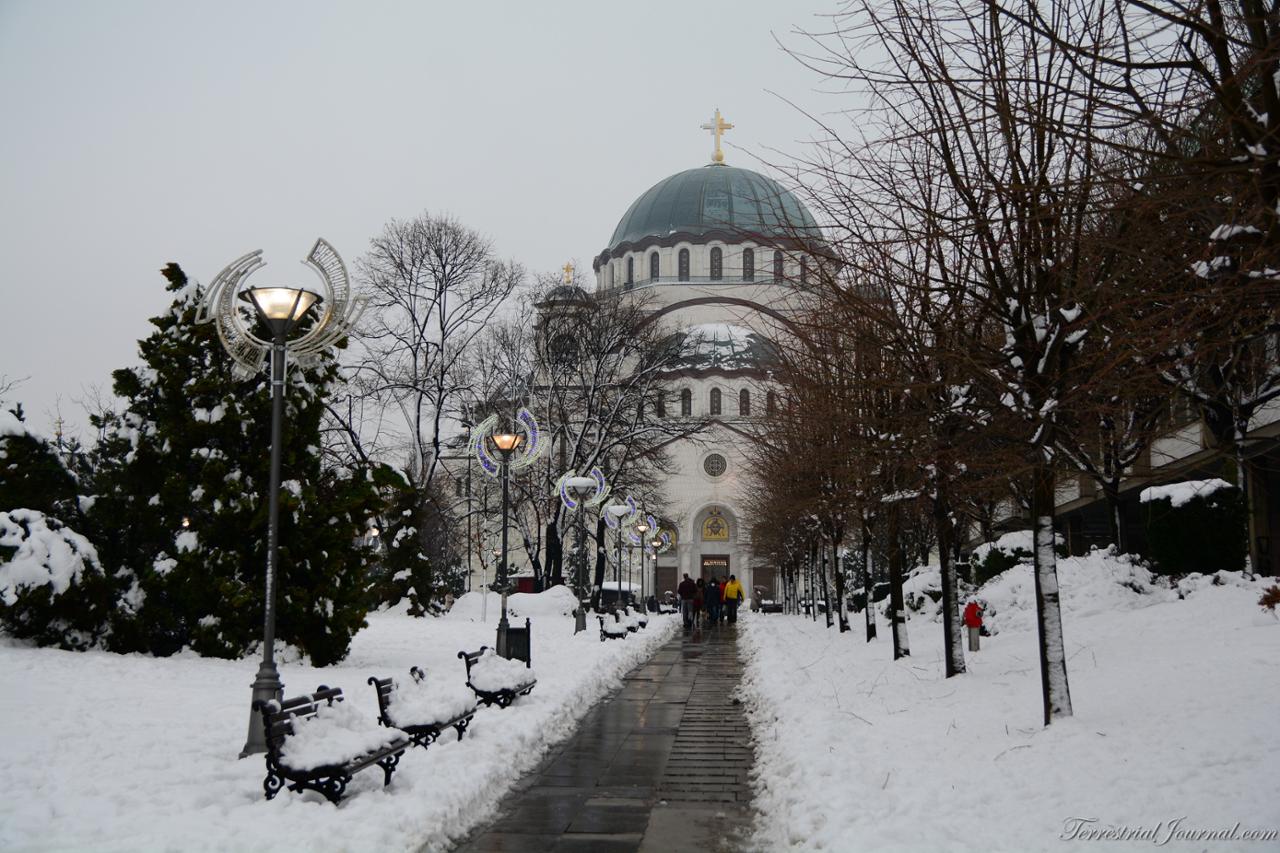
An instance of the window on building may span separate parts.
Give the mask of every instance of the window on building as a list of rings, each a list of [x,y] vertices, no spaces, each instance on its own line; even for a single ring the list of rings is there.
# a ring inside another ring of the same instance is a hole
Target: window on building
[[[649,255],[649,274],[650,278],[655,280],[659,278],[660,265],[659,254],[656,250]]]
[[[751,249],[744,249],[742,256],[742,281],[755,281],[755,266],[754,251]]]
[[[688,281],[690,274],[690,257],[688,249],[681,249],[678,254],[678,277],[680,281]]]
[[[766,415],[775,415],[777,402],[775,392],[769,390],[766,395]]]
[[[751,413],[750,392],[746,389],[741,389],[739,396],[739,412],[740,416],[749,416]]]
[[[773,276],[775,280],[780,281],[784,278],[784,266],[783,255],[781,251],[775,251],[773,257]]]
[[[658,418],[666,418],[666,411],[665,394],[661,392],[658,392],[655,399],[656,414]]]
[[[568,468],[568,441],[567,436],[562,435],[559,442],[558,453],[558,467],[562,472]]]
[[[723,252],[721,248],[717,247],[713,247],[710,252],[710,278],[717,281],[723,279]]]
[[[460,478],[455,479],[455,497],[464,497],[464,481]]]
[[[714,387],[710,393],[710,415],[718,415],[722,414],[722,395],[720,389]]]
[[[803,255],[799,262],[799,281],[802,285],[807,284],[809,259]]]
[[[683,389],[680,396],[681,404],[681,415],[684,417],[690,417],[692,413],[691,411],[692,403],[692,395],[690,389]]]
[[[614,267],[611,262],[608,266],[608,277],[607,288],[613,288],[615,283],[614,276]]]
[[[626,283],[628,287],[634,284],[634,257],[628,257],[626,263]]]

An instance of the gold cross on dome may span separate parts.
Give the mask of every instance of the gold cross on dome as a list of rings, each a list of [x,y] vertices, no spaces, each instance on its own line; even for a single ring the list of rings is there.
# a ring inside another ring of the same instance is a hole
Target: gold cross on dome
[[[574,267],[571,262],[567,262],[563,268],[563,282],[566,284],[572,284],[572,282]]]
[[[715,150],[712,159],[713,163],[723,163],[724,157],[721,148],[721,137],[724,131],[735,128],[733,124],[724,121],[717,107],[713,119],[701,125],[701,129],[710,131],[714,134],[715,140]]]

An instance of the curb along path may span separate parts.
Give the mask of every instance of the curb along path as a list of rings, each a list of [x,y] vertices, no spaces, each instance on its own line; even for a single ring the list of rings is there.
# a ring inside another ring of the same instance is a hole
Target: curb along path
[[[720,626],[688,635],[679,635],[625,677],[622,688],[588,712],[576,732],[512,790],[499,817],[458,848],[458,853],[496,853],[500,851],[588,851],[604,853],[615,851],[727,851],[739,849],[751,826],[749,773],[753,760],[749,730],[741,708],[732,701],[741,676],[733,626]]]

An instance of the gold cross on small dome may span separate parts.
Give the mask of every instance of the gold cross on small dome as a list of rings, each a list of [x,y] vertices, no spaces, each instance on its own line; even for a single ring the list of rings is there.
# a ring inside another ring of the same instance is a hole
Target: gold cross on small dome
[[[718,108],[715,111],[713,119],[701,125],[701,129],[710,131],[714,134],[715,140],[715,150],[712,159],[713,163],[723,164],[724,158],[721,148],[721,137],[724,131],[735,128],[733,124],[724,121]]]
[[[563,268],[563,282],[566,284],[572,284],[572,282],[574,267],[571,262],[567,262]]]

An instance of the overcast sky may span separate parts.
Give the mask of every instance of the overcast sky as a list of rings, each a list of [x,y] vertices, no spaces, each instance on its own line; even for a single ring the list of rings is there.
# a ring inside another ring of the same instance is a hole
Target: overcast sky
[[[35,428],[49,429],[56,404],[73,425],[85,421],[77,401],[94,384],[109,390],[111,370],[136,363],[136,340],[149,332],[147,320],[169,304],[159,269],[170,260],[204,283],[238,255],[261,247],[269,265],[253,281],[313,282],[299,262],[318,235],[330,240],[351,265],[389,218],[409,218],[425,210],[451,214],[493,239],[498,252],[536,270],[552,270],[572,258],[585,265],[604,247],[622,213],[641,192],[669,174],[708,162],[713,142],[699,127],[717,106],[736,127],[726,135],[727,163],[760,168],[749,155],[798,149],[814,128],[778,95],[812,108],[821,82],[776,46],[796,27],[818,28],[836,0],[614,2],[174,2],[170,0],[0,0],[0,377],[29,377],[10,398],[23,401]]]

